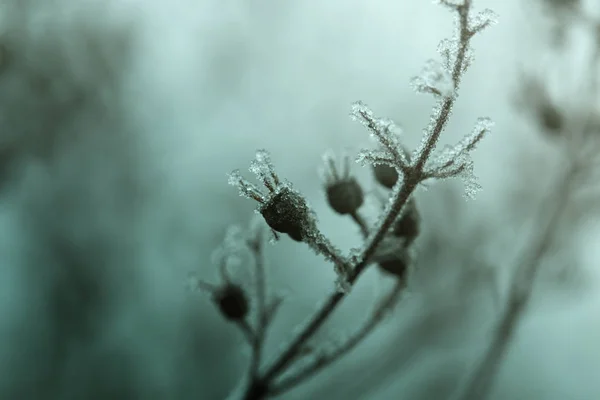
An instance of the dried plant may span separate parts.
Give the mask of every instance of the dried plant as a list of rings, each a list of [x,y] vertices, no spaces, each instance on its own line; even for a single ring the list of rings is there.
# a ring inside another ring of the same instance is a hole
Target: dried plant
[[[471,0],[452,1],[440,0],[440,4],[456,15],[456,30],[453,38],[442,40],[438,48],[442,61],[431,60],[426,63],[420,75],[410,81],[416,92],[434,96],[436,103],[419,146],[410,153],[401,141],[401,129],[391,120],[379,117],[366,105],[359,101],[352,106],[351,117],[363,125],[378,142],[379,148],[362,150],[355,161],[373,169],[375,179],[383,186],[390,189],[389,198],[376,225],[370,227],[360,213],[364,198],[363,190],[357,179],[353,177],[348,157],[343,157],[341,171],[332,154],[325,155],[325,191],[329,205],[337,214],[349,216],[357,223],[364,237],[364,246],[344,256],[319,229],[316,215],[303,195],[277,173],[267,150],[258,150],[250,168],[266,191],[247,180],[237,170],[230,174],[229,183],[237,187],[242,195],[258,203],[257,212],[271,229],[274,239],[285,233],[295,241],[305,243],[333,264],[337,277],[336,289],[271,364],[263,365],[262,350],[269,325],[281,300],[267,297],[264,270],[264,236],[254,230],[251,235],[237,229],[235,235],[229,236],[219,261],[224,282],[222,286],[215,286],[197,280],[197,286],[208,289],[224,317],[234,322],[241,328],[252,350],[247,384],[242,397],[247,400],[260,399],[282,394],[303,382],[351,350],[369,335],[406,290],[411,269],[413,242],[419,232],[420,217],[414,199],[414,192],[425,181],[460,177],[465,182],[465,196],[472,199],[480,188],[473,171],[472,152],[493,126],[489,118],[479,118],[471,132],[455,145],[436,150],[440,138],[449,121],[453,106],[457,100],[461,80],[473,60],[470,44],[474,36],[496,21],[496,15],[489,9],[474,14]],[[311,339],[337,308],[367,268],[374,263],[396,280],[395,286],[381,299],[365,322],[345,341],[332,350],[322,350],[309,347]],[[226,272],[226,262],[241,251],[248,251],[253,255],[255,267],[255,320],[250,322],[248,316],[248,295],[243,288],[232,283]]]

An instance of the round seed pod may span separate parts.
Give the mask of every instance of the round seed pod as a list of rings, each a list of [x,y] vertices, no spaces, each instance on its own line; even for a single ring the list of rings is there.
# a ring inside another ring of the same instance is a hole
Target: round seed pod
[[[248,299],[243,289],[238,285],[228,283],[214,293],[214,300],[223,316],[228,320],[237,321],[242,320],[247,316],[249,309]]]
[[[395,168],[385,164],[380,164],[373,166],[373,170],[375,178],[381,185],[390,189],[394,187],[397,182],[399,177],[398,172]]]
[[[561,131],[564,125],[563,117],[561,113],[555,105],[548,103],[540,106],[538,117],[539,121],[542,126],[547,132],[551,134],[555,134]]]
[[[274,231],[288,234],[293,240],[302,241],[312,229],[315,222],[306,202],[302,196],[288,188],[282,188],[270,198],[268,202],[262,206],[259,210],[266,222]]]
[[[377,264],[381,270],[388,274],[392,275],[400,279],[405,280],[408,270],[408,264],[406,260],[402,258],[398,257],[399,258],[392,258],[388,260],[381,261]]]
[[[414,199],[411,199],[406,206],[406,208],[398,219],[394,223],[392,229],[392,233],[395,237],[404,238],[407,245],[413,242],[420,233],[420,216]]]
[[[346,215],[355,213],[362,205],[364,201],[364,196],[362,188],[355,178],[349,178],[343,180],[335,181],[326,187],[326,192],[328,203],[333,210],[339,214]]]

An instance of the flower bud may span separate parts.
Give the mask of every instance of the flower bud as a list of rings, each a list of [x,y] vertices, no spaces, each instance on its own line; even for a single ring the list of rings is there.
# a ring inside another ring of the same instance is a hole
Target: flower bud
[[[394,187],[397,182],[399,177],[398,172],[395,168],[385,164],[376,164],[373,168],[374,175],[377,181],[382,185],[390,189]]]
[[[224,286],[219,288],[214,294],[214,300],[223,316],[229,320],[236,321],[243,320],[248,313],[249,309],[248,299],[243,289],[238,285],[231,283],[226,283]]]
[[[287,187],[280,187],[282,188],[272,195],[265,204],[261,206],[259,210],[262,215],[269,226],[275,231],[288,234],[293,240],[302,241],[314,228],[315,221],[305,200],[300,194]]]
[[[357,210],[362,206],[364,199],[363,191],[357,180],[351,177],[343,180],[335,181],[326,186],[326,191],[328,203],[335,212],[343,215],[356,213]]]

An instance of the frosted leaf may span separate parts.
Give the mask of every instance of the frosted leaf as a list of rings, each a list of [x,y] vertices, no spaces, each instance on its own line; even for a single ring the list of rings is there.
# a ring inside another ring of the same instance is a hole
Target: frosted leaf
[[[485,9],[480,12],[472,18],[470,19],[469,24],[469,30],[474,34],[480,32],[489,26],[497,24],[499,18],[497,14],[493,10],[489,9]]]
[[[444,97],[450,97],[454,92],[454,84],[451,76],[447,68],[437,61],[431,59],[426,62],[424,67],[419,75],[411,79],[410,83],[413,89],[418,93],[428,93]]]

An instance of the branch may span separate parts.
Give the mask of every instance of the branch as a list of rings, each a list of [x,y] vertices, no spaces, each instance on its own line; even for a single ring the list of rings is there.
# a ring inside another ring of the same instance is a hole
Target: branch
[[[426,144],[415,165],[405,177],[401,187],[393,196],[390,207],[386,210],[386,214],[358,258],[348,280],[349,285],[353,286],[359,277],[365,270],[379,245],[420,181],[422,172],[426,162],[435,147],[440,135],[447,123],[456,95],[443,98],[441,109],[434,123],[432,132],[428,138]],[[310,339],[337,307],[346,294],[337,292],[332,294],[322,307],[316,313],[309,322],[268,370],[265,374],[263,379],[269,382],[278,376],[295,358],[302,348],[304,343]],[[470,1],[466,1],[463,6],[458,7],[460,27],[460,43],[452,74],[456,89],[458,88],[465,58],[471,36],[467,26],[470,6]]]
[[[352,350],[366,338],[377,326],[383,319],[385,315],[396,303],[405,286],[403,281],[397,280],[396,284],[394,287],[375,309],[371,316],[355,334],[350,337],[346,342],[336,349],[328,354],[324,354],[319,357],[313,362],[305,367],[294,375],[286,378],[272,388],[270,393],[274,395],[279,395],[291,389],[311,377],[343,356]]]

